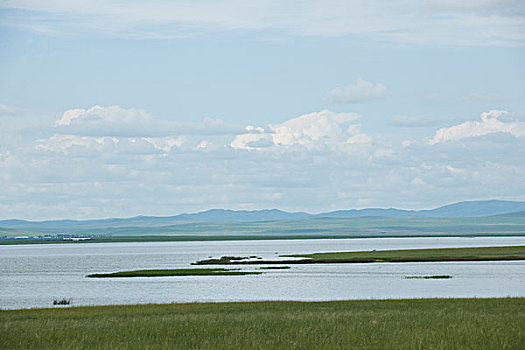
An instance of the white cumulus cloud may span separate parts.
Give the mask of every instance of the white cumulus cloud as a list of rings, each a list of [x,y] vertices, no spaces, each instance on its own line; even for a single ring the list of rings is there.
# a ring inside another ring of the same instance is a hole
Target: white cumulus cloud
[[[231,147],[237,149],[248,149],[246,150],[252,149],[263,148],[268,147],[274,145],[272,137],[270,134],[256,134],[248,133],[246,134],[237,135],[233,141],[230,144]]]
[[[506,122],[499,119],[500,118],[509,112],[502,110],[493,110],[481,114],[481,121],[469,121],[447,128],[439,129],[428,143],[432,144],[430,145],[450,141],[457,141],[462,139],[482,136],[495,133],[507,133],[515,137],[520,137],[525,136],[525,122]]]
[[[97,136],[136,135],[151,129],[155,119],[148,113],[142,110],[120,108],[119,106],[102,107],[98,105],[88,109],[71,109],[64,112],[61,118],[55,122],[56,129],[61,133]]]
[[[387,87],[381,83],[373,83],[360,78],[359,78],[353,83],[343,87],[338,87],[328,92],[327,96],[327,100],[334,103],[356,103],[368,101],[383,98],[387,95]]]
[[[75,123],[96,124],[117,124],[150,122],[154,119],[149,114],[142,110],[128,109],[124,109],[118,106],[102,107],[97,105],[88,109],[71,109],[66,111],[59,120],[56,121],[55,126],[69,126],[77,124]]]
[[[240,133],[242,129],[225,124],[222,120],[218,119],[206,118],[203,121],[195,123],[184,123],[157,119],[144,110],[123,108],[119,106],[111,106],[107,107],[99,106],[95,106],[88,109],[71,109],[64,112],[61,118],[55,121],[55,132],[62,134],[71,134],[83,136],[91,136],[98,137],[102,136],[133,137],[161,137],[175,135],[228,135]]]
[[[288,120],[280,124],[273,124],[269,125],[265,128],[255,128],[251,125],[245,129],[249,132],[237,136],[230,144],[231,147],[238,149],[260,149],[270,147],[284,148],[296,146],[303,147],[310,150],[326,148],[334,150],[346,146],[344,145],[370,143],[372,138],[366,134],[360,133],[360,125],[353,122],[361,116],[355,113],[338,113],[327,110],[310,113]]]

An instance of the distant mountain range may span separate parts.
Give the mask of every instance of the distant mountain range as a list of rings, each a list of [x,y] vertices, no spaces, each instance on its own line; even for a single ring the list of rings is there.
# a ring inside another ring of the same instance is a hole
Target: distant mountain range
[[[10,220],[0,221],[0,229],[11,230],[44,231],[65,232],[69,230],[86,230],[104,228],[118,228],[143,227],[159,228],[173,225],[182,225],[194,223],[230,223],[284,221],[326,218],[345,218],[380,217],[392,218],[415,217],[427,218],[450,217],[476,217],[502,215],[525,217],[525,201],[517,201],[486,200],[488,201],[470,201],[460,202],[429,210],[404,210],[392,208],[386,209],[376,208],[341,210],[318,214],[310,214],[303,212],[287,212],[275,209],[267,210],[253,210],[255,211],[214,209],[196,213],[164,217],[146,216],[141,216],[129,218],[118,218],[99,220],[64,220],[42,221]]]
[[[466,201],[455,203],[429,210],[404,210],[392,208],[387,209],[375,208],[343,210],[314,215],[317,217],[348,218],[371,216],[392,217],[390,218],[399,217],[476,217],[489,216],[514,213],[525,211],[525,202],[521,201],[512,201],[489,200],[485,201]]]

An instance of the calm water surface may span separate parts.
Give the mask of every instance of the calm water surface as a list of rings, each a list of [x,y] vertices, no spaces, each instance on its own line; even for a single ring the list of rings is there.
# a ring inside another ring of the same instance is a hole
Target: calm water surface
[[[268,259],[276,259],[279,254],[392,249],[525,245],[525,237],[446,238],[384,238],[362,239],[199,242],[96,243],[0,246],[0,309],[50,307],[53,299],[72,298],[72,306],[91,305],[216,301],[277,300],[327,300],[440,297],[488,297],[525,296],[525,261],[511,262],[475,262],[344,264],[295,265],[289,270],[266,270],[263,275],[233,276],[197,276],[179,277],[91,279],[84,276],[91,273],[138,269],[167,268],[188,268],[193,261],[225,255],[247,256],[256,255]],[[453,279],[437,280],[405,279],[404,276],[450,274]],[[242,269],[257,270],[257,266],[249,266]]]

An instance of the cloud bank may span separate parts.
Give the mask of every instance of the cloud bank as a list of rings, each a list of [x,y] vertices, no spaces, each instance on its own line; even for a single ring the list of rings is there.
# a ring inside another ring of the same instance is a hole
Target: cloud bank
[[[43,33],[69,33],[88,30],[144,39],[166,39],[193,36],[198,34],[228,30],[270,31],[296,36],[329,36],[334,37],[359,35],[379,41],[449,45],[473,45],[490,46],[494,45],[521,46],[525,43],[523,28],[525,14],[523,2],[514,0],[461,1],[457,2],[446,0],[422,1],[412,0],[394,3],[384,0],[370,2],[334,0],[320,2],[312,0],[296,2],[278,2],[266,0],[252,1],[247,3],[230,0],[196,2],[188,1],[104,1],[88,2],[80,0],[61,1],[5,0],[0,6],[11,12],[2,19],[4,25],[28,28]]]
[[[435,206],[458,200],[492,198],[521,199],[524,192],[522,177],[525,170],[525,140],[522,122],[511,121],[511,114],[504,111],[491,111],[484,113],[479,121],[467,121],[451,127],[437,130],[431,141],[422,137],[401,142],[396,135],[371,133],[364,127],[367,116],[349,112],[321,111],[309,113],[268,125],[235,127],[240,132],[224,134],[224,124],[202,121],[183,131],[172,127],[173,132],[152,136],[149,131],[167,125],[145,111],[114,106],[95,106],[90,108],[69,110],[49,122],[40,121],[39,128],[29,129],[22,126],[0,127],[0,210],[5,218],[48,219],[59,218],[93,218],[142,215],[169,215],[212,208],[252,209],[275,208],[316,212],[335,209],[377,206],[416,208]],[[7,108],[9,116],[0,120],[9,126],[13,119],[30,123],[41,118],[16,115],[16,109]],[[148,124],[151,128],[140,133],[140,128],[133,128],[134,123]],[[104,127],[112,131],[94,135]],[[119,131],[116,125],[133,133]],[[507,137],[488,137],[502,134]]]

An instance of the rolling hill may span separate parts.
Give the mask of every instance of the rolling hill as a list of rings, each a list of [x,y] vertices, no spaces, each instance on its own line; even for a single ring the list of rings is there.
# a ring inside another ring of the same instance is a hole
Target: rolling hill
[[[149,216],[140,216],[129,218],[115,218],[99,220],[61,220],[43,221],[7,220],[0,221],[0,233],[11,235],[27,232],[38,232],[61,233],[75,232],[80,233],[100,232],[117,235],[132,234],[170,234],[178,232],[206,231],[206,227],[215,226],[211,231],[216,231],[218,226],[220,232],[238,229],[242,231],[243,223],[253,223],[252,228],[261,223],[275,222],[275,225],[264,225],[276,231],[283,231],[278,227],[287,227],[292,226],[304,233],[312,229],[326,231],[317,225],[324,221],[326,225],[338,219],[346,219],[371,218],[370,223],[379,222],[378,218],[389,219],[396,219],[409,218],[415,219],[434,218],[471,218],[497,216],[504,216],[521,222],[525,211],[525,202],[490,200],[460,202],[429,210],[406,210],[391,208],[387,209],[377,208],[342,210],[318,214],[310,214],[302,212],[288,212],[275,209],[268,210],[240,211],[220,209],[214,209],[202,212],[163,217]],[[378,229],[372,224],[368,224],[368,229]],[[351,226],[357,224],[356,220],[353,224],[345,223]],[[295,222],[289,225],[284,222]]]

